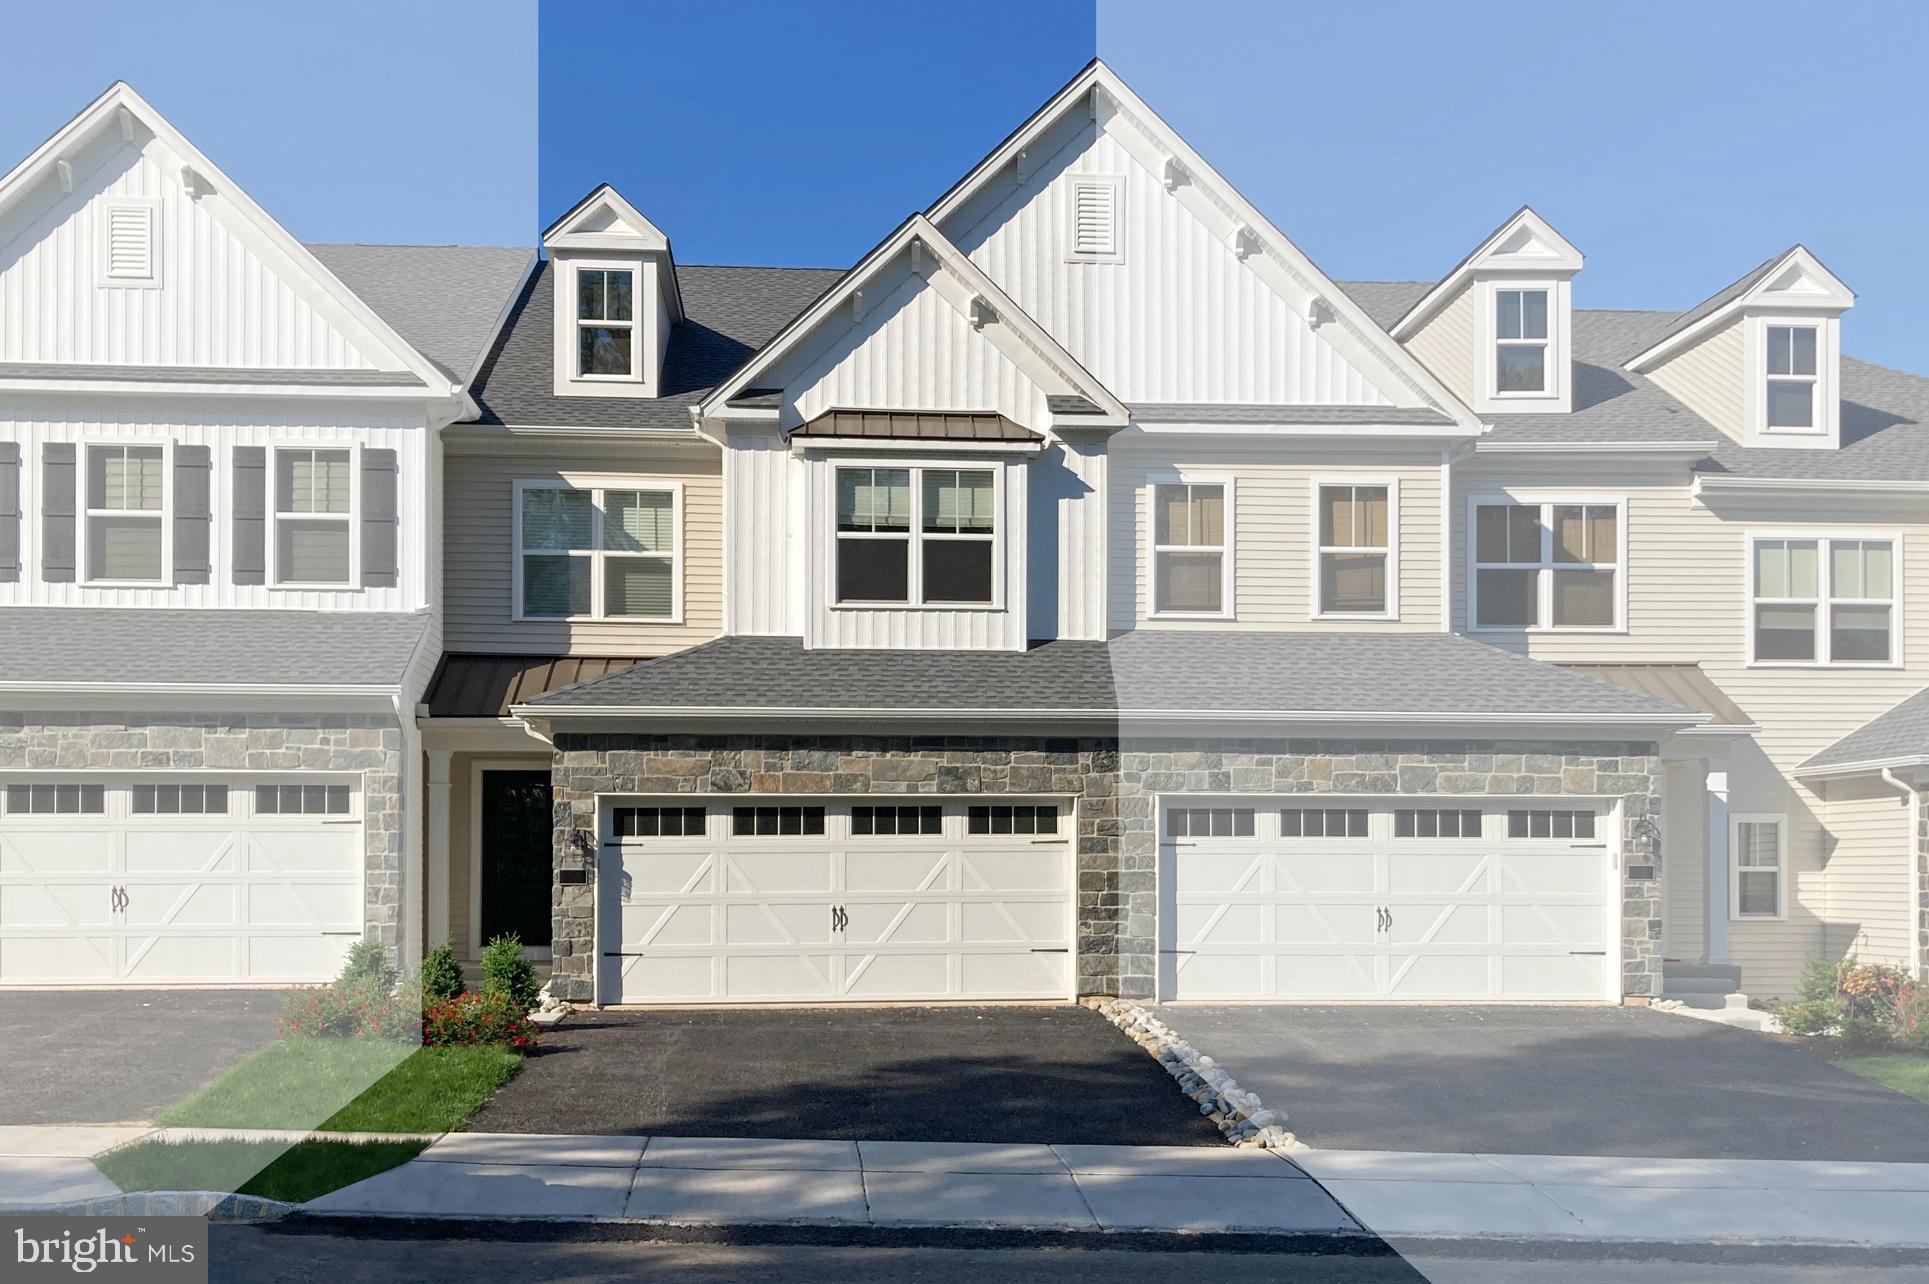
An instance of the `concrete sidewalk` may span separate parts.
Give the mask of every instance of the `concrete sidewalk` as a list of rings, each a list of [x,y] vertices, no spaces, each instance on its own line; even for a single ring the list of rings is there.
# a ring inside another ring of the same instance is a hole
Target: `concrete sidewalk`
[[[118,1195],[119,1189],[96,1169],[91,1159],[98,1153],[135,1140],[153,1130],[145,1125],[98,1125],[92,1126],[0,1125],[0,1210],[21,1210],[78,1200]]]
[[[1479,1238],[1694,1243],[1734,1242],[1840,1244],[1909,1247],[1929,1245],[1929,1164],[1713,1159],[1701,1160],[1323,1150],[1294,1151],[1293,1158],[1363,1225],[1399,1248],[1403,1239]]]
[[[450,1134],[410,1163],[315,1200],[303,1210],[318,1215],[474,1218],[527,1218],[721,1224],[800,1224],[1356,1234],[1360,1228],[1300,1169],[1272,1152],[1225,1148],[473,1134]]]

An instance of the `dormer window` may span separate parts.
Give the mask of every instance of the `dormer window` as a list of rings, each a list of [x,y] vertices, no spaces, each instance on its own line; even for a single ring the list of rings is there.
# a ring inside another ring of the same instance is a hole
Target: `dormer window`
[[[1546,289],[1500,289],[1495,291],[1496,307],[1495,330],[1496,395],[1521,394],[1544,395],[1547,391],[1549,328],[1549,297]]]
[[[628,379],[634,377],[634,271],[625,269],[579,267],[576,272],[577,366],[578,377]]]
[[[1769,325],[1766,329],[1766,359],[1765,428],[1770,432],[1780,430],[1813,431],[1817,426],[1816,399],[1818,380],[1818,330],[1813,325]]]

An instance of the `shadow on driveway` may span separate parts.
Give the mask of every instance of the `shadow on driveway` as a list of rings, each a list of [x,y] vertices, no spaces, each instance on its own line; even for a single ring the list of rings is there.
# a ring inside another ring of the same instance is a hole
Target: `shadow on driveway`
[[[1413,1151],[1787,1160],[1929,1161],[1929,1106],[1840,1069],[1801,1047],[1759,1034],[1638,1008],[1538,1006],[1175,1006],[1160,1007],[1157,1015],[1274,1108],[1289,1112],[1288,1128],[1313,1147]]]
[[[148,1120],[158,1110],[195,1091],[274,1038],[281,1007],[278,990],[0,991],[0,1032],[5,1032],[5,1070],[0,1075],[0,1125],[127,1122]]]
[[[791,1008],[578,1012],[549,1034],[515,1077],[465,1126],[473,1131],[589,1134],[1093,1144],[1223,1145],[1223,1139],[1156,1062],[1090,1009],[1062,1006]]]

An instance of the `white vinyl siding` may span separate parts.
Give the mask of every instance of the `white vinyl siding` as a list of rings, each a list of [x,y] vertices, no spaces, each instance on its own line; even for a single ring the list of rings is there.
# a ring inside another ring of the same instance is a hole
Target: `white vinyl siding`
[[[716,451],[706,445],[612,448],[540,443],[506,449],[470,449],[453,444],[445,460],[443,558],[446,587],[444,601],[444,649],[527,654],[659,655],[715,637],[722,628],[722,530],[720,466]],[[513,546],[518,481],[562,481],[578,488],[620,492],[676,486],[682,493],[682,617],[676,624],[637,618],[517,619],[513,569],[517,554]]]

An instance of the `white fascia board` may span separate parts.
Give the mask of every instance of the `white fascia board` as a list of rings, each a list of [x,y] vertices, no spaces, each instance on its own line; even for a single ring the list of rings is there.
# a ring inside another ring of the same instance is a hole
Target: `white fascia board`
[[[1929,492],[1929,480],[1880,479],[1757,478],[1705,473],[1696,475],[1694,494],[1723,493],[1839,494],[1844,495],[1920,494]]]
[[[1472,431],[1480,431],[1480,418],[1418,360],[1377,325],[1366,312],[1199,154],[1102,61],[1096,59],[925,212],[931,222],[942,224],[1066,114],[1079,108],[1093,91],[1102,91],[1139,131],[1158,156],[1149,167],[1155,174],[1174,161],[1186,177],[1177,192],[1198,191],[1218,210],[1221,221],[1234,229],[1244,228],[1247,244],[1257,243],[1243,261],[1277,294],[1280,286],[1264,268],[1275,264],[1303,298],[1287,298],[1296,306],[1308,298],[1323,302],[1351,343],[1364,349],[1421,400],[1433,404]],[[1118,139],[1131,150],[1131,138]]]
[[[159,142],[179,156],[211,190],[197,199],[225,201],[254,231],[308,274],[329,298],[438,396],[453,396],[459,388],[349,288],[125,81],[116,82],[0,180],[0,215],[4,215],[42,173],[97,132],[117,125],[122,110],[139,120]]]
[[[603,183],[586,195],[543,231],[541,238],[545,246],[553,248],[622,249],[630,251],[667,253],[670,247],[668,236],[610,184]],[[631,233],[585,232],[577,230],[590,209],[605,205],[637,230]]]
[[[1822,780],[1881,774],[1885,770],[1893,770],[1929,767],[1929,755],[1917,754],[1814,767],[1797,766],[1791,774],[1805,780]]]
[[[1517,442],[1478,440],[1472,443],[1473,452],[1480,454],[1511,455],[1586,455],[1605,454],[1672,459],[1696,460],[1706,456],[1718,448],[1721,443],[1713,438],[1703,441],[1694,442],[1652,443],[1616,441],[1581,442]]]
[[[0,682],[0,708],[22,711],[91,710],[161,711],[298,712],[393,712],[399,688],[392,684],[366,685],[276,685],[106,682],[102,683],[54,683]]]
[[[1404,424],[1231,424],[1160,420],[1149,425],[1136,421],[1125,432],[1137,437],[1196,440],[1246,437],[1356,440],[1369,437],[1375,440],[1468,441],[1469,431],[1457,424],[1424,425]]]
[[[792,454],[804,455],[811,451],[848,452],[858,451],[895,454],[902,452],[974,455],[1013,455],[1042,453],[1047,444],[1043,441],[939,440],[912,440],[870,437],[808,437],[792,435],[790,442]]]
[[[1669,336],[1623,363],[1624,368],[1637,373],[1646,373],[1670,357],[1746,311],[1788,310],[1806,314],[1836,314],[1854,305],[1856,295],[1811,252],[1799,243],[1766,271],[1754,286],[1684,329]],[[1770,298],[1773,283],[1792,268],[1800,270],[1823,287],[1815,293]]]
[[[647,441],[653,443],[696,443],[704,439],[701,431],[693,428],[630,427],[575,425],[486,425],[458,422],[444,430],[444,440],[464,444],[475,444],[525,438],[535,439],[574,438],[599,441],[620,440]]]
[[[728,402],[797,348],[836,309],[846,304],[854,291],[864,287],[916,242],[959,284],[955,290],[933,285],[941,296],[968,315],[971,300],[983,299],[1000,321],[1072,391],[1100,406],[1107,419],[1123,425],[1130,416],[1124,404],[948,239],[923,214],[914,214],[840,279],[839,283],[793,320],[746,364],[704,398],[699,408],[704,418],[756,417],[753,411],[728,407]]]
[[[1573,275],[1584,265],[1584,255],[1529,206],[1523,205],[1457,264],[1388,329],[1393,338],[1404,342],[1480,271],[1533,273],[1552,276]],[[1531,256],[1510,256],[1501,248],[1522,229],[1552,249],[1550,253]]]
[[[459,404],[465,393],[442,378],[440,387],[423,387],[417,384],[245,383],[30,378],[26,379],[0,379],[0,393],[71,394],[112,397],[203,397],[407,402],[418,406],[424,401]]]

